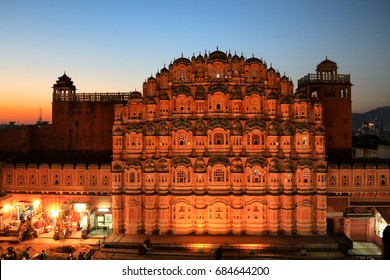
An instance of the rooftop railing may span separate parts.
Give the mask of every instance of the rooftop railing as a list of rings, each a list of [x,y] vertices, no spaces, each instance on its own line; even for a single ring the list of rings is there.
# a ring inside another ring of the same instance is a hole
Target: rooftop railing
[[[60,94],[55,94],[54,97],[54,101],[65,101],[86,102],[125,102],[129,99],[131,92],[116,92],[112,93],[109,92],[105,93],[77,93],[74,95],[67,96],[65,97]]]
[[[309,74],[305,76],[298,80],[298,87],[309,83],[342,83],[349,84],[350,82],[350,74],[335,74],[333,75],[329,74],[325,75],[315,74]]]

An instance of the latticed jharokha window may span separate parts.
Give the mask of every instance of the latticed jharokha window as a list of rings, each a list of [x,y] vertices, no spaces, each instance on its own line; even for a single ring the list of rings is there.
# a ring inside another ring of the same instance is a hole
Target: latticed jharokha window
[[[252,182],[255,183],[261,182],[261,176],[259,170],[254,170],[253,173],[252,178],[253,178]]]
[[[309,175],[308,172],[303,172],[303,178],[305,183],[308,182]]]
[[[258,134],[254,134],[252,137],[252,144],[255,145],[259,145],[260,143],[260,136]]]
[[[220,169],[216,169],[214,172],[214,182],[221,182],[225,181],[225,175],[224,171]]]
[[[186,173],[183,171],[178,171],[177,176],[177,182],[180,183],[185,183],[186,181]]]
[[[216,133],[214,136],[214,144],[219,145],[223,145],[224,143],[224,137],[222,133]]]
[[[185,145],[186,136],[184,134],[180,133],[177,138],[178,140],[178,144],[181,145]]]

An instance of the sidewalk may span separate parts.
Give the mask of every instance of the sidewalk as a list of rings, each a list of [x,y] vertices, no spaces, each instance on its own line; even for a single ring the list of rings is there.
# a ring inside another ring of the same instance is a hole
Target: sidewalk
[[[93,230],[88,234],[87,238],[90,239],[90,238],[95,239],[102,239],[103,237],[108,235],[106,231],[99,229],[95,230]],[[82,231],[74,231],[76,232],[72,232],[70,236],[67,236],[67,239],[82,239],[81,232]],[[43,233],[36,238],[40,238],[53,239],[54,231],[51,231],[47,233]]]

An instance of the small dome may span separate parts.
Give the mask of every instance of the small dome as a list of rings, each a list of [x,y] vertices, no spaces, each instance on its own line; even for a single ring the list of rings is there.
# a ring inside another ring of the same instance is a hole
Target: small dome
[[[74,85],[73,86],[73,82],[70,77],[68,77],[65,73],[60,77],[58,77],[58,81],[57,79],[56,84],[53,85],[53,88],[65,87],[69,87],[75,90],[76,89]]]
[[[148,97],[145,102],[145,104],[152,104],[156,105],[157,104],[156,100],[152,97]]]
[[[192,129],[191,123],[186,119],[175,119],[172,124],[172,129],[173,131],[177,131],[181,129],[187,131],[191,131]]]
[[[284,122],[283,129],[283,135],[292,135],[294,134],[294,130],[292,125],[290,124],[292,123],[287,122],[285,124]]]
[[[317,65],[316,71],[322,72],[327,71],[336,71],[338,68],[337,64],[333,61],[332,61],[327,58]]]
[[[250,58],[245,61],[246,64],[256,64],[263,65],[263,64],[262,60],[259,59],[253,56],[253,57]]]
[[[122,172],[122,168],[119,164],[115,164],[112,168],[112,172]]]
[[[149,159],[145,161],[144,168],[144,172],[155,172],[156,168],[155,170],[156,167],[154,161],[151,159]]]
[[[303,131],[311,132],[312,127],[311,126],[310,124],[306,123],[300,123],[296,125],[296,132],[305,132]]]
[[[214,156],[216,157],[211,157],[208,163],[209,166],[213,166],[217,164],[221,164],[225,166],[230,166],[230,163],[227,157],[221,156]]]
[[[261,87],[256,85],[251,85],[253,86],[249,86],[245,89],[246,95],[250,96],[251,95],[255,94],[262,95],[263,93]]]
[[[267,164],[264,158],[258,157],[250,157],[246,162],[246,167],[250,167],[249,168],[256,166],[261,167],[266,167]]]
[[[267,73],[272,75],[276,75],[276,73],[275,69],[271,66],[267,71]]]
[[[163,92],[165,93],[161,93],[159,97],[159,100],[170,100],[170,98],[167,93]]]
[[[218,60],[227,60],[227,57],[225,53],[221,51],[220,52],[217,48],[217,50],[211,53],[210,54],[208,60],[210,62],[212,62]]]
[[[122,130],[118,127],[114,130],[113,135],[114,136],[123,136],[124,134]]]
[[[316,135],[325,135],[325,131],[324,127],[321,126],[317,128],[316,131]]]
[[[239,62],[240,61],[240,57],[235,53],[233,57],[232,56],[232,61],[235,62]]]
[[[196,62],[199,63],[204,63],[205,61],[204,57],[200,54],[199,54],[196,59]]]
[[[195,92],[194,100],[206,100],[206,94],[203,92]]]
[[[246,131],[251,131],[255,129],[257,129],[261,131],[264,131],[266,128],[266,124],[260,119],[252,119],[246,123]]]
[[[161,71],[161,74],[168,74],[169,72],[169,71],[165,66],[161,69],[160,73]]]
[[[129,125],[126,130],[126,133],[130,133],[133,132],[138,133],[142,133],[142,126],[141,124],[133,123]]]
[[[141,93],[137,91],[134,91],[130,93],[130,95],[129,99],[141,99],[143,98]]]
[[[173,64],[178,64],[176,65],[180,64],[191,65],[191,61],[189,59],[182,57],[179,58],[175,60],[174,60]]]
[[[243,100],[243,97],[241,92],[237,91],[236,91],[232,93],[230,99],[231,100]]]
[[[226,130],[229,129],[229,121],[225,119],[213,119],[209,121],[208,125],[208,129],[212,130],[216,128],[222,128]]]
[[[292,101],[286,96],[284,96],[281,101],[280,104],[292,104]]]
[[[276,92],[273,92],[269,93],[266,99],[269,100],[277,100],[278,98],[278,94]]]
[[[312,161],[309,159],[302,159],[300,160],[299,160],[297,165],[300,169],[309,168],[311,169],[312,167]]]
[[[326,173],[327,171],[327,167],[323,164],[321,164],[317,166],[316,171],[322,173]]]
[[[150,76],[147,81],[150,82],[157,80],[152,76]]]
[[[156,129],[153,123],[147,123],[146,127],[145,128],[145,134],[148,136],[154,136],[156,133]]]
[[[199,136],[203,136],[207,135],[207,128],[205,122],[201,120],[197,120],[195,124],[194,131],[194,135]]]

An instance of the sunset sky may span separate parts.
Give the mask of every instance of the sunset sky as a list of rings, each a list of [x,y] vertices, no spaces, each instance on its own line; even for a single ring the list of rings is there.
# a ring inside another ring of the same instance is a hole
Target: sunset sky
[[[390,104],[390,0],[366,0],[345,1],[341,0],[319,1],[314,0],[300,1],[245,1],[186,1],[150,1],[48,0],[0,0],[0,125],[12,121],[26,124],[35,123],[42,107],[43,119],[51,122],[51,112],[52,86],[64,72],[73,79],[78,92],[111,92],[141,90],[143,81],[182,54],[187,57],[217,49],[250,57],[254,54],[292,79],[296,88],[298,79],[309,73],[315,73],[316,65],[327,57],[337,63],[341,74],[351,74],[352,88],[353,112],[363,112]]]

